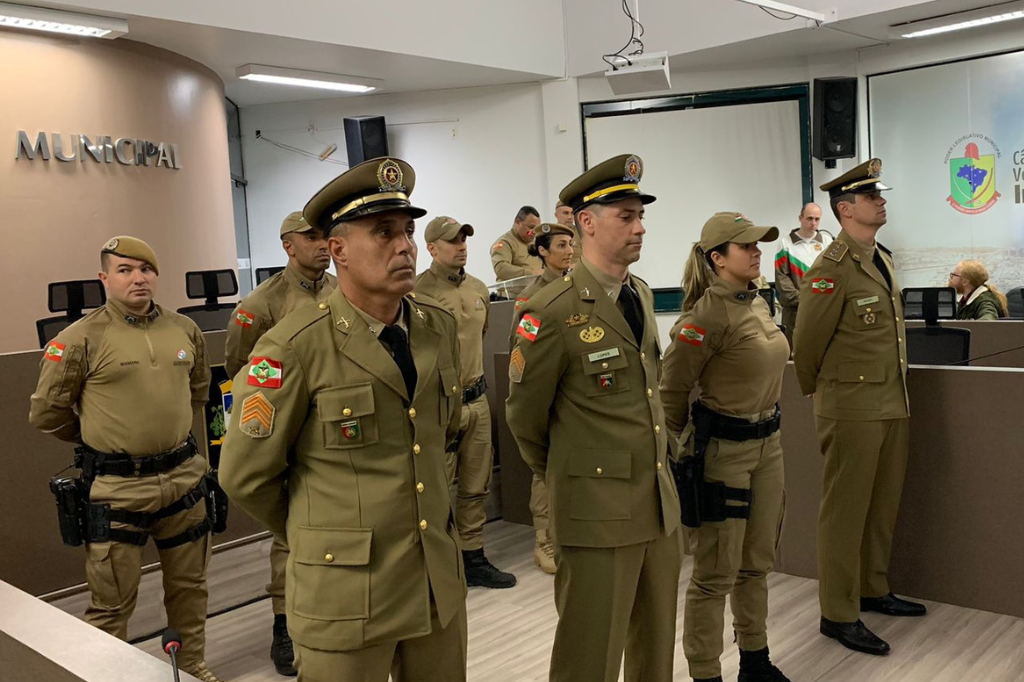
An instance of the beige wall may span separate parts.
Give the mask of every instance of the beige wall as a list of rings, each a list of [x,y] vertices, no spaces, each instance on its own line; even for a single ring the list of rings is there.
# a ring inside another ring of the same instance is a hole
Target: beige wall
[[[5,31],[0,32],[0,200],[0,272],[6,285],[2,293],[4,322],[0,327],[0,353],[39,347],[34,321],[51,315],[47,309],[47,282],[96,277],[99,247],[111,236],[130,233],[151,243],[160,261],[157,301],[171,309],[186,305],[184,271],[236,267],[223,84],[212,71],[179,55],[128,40],[78,40]],[[126,166],[115,163],[16,160],[17,130],[25,130],[33,140],[38,132],[88,135],[138,138],[178,144],[180,169]]]

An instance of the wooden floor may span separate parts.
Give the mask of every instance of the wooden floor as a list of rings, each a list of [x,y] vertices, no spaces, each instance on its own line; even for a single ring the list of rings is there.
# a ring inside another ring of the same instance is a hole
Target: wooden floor
[[[774,573],[770,578],[769,638],[773,661],[795,682],[1024,682],[1024,619],[929,602],[929,615],[922,619],[900,619],[864,613],[865,624],[891,644],[894,652],[885,659],[854,653],[818,634],[817,581]],[[533,567],[533,531],[527,527],[498,521],[485,526],[487,554],[494,564],[517,575],[520,584],[509,590],[469,590],[469,680],[473,682],[535,682],[545,681],[556,618],[552,594],[553,579]],[[284,682],[269,663],[271,613],[269,600],[264,599],[208,620],[207,665],[225,682]],[[211,613],[261,594],[268,575],[269,540],[214,556],[211,568]],[[145,576],[138,609],[129,626],[132,638],[158,631],[164,627],[158,573]],[[730,634],[726,639],[723,673],[726,682],[737,679],[738,655]],[[690,680],[677,635],[675,681]],[[71,597],[54,604],[80,616],[85,604],[84,597]],[[138,644],[140,648],[162,658],[158,637]],[[682,570],[680,600],[691,570],[688,558]],[[682,607],[676,630],[682,635]]]

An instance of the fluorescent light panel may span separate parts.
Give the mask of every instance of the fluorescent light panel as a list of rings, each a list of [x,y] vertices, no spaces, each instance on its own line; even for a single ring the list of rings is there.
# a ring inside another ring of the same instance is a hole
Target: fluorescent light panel
[[[341,92],[361,94],[375,90],[382,81],[375,79],[286,68],[250,64],[237,68],[236,75],[239,79],[276,84],[323,89]]]
[[[907,23],[890,27],[890,38],[913,38],[924,37],[1001,23],[1008,21],[1024,18],[1024,2],[1010,2],[965,12],[961,12],[937,18]]]
[[[50,9],[0,2],[0,27],[32,30],[84,37],[92,37],[112,39],[128,34],[128,23],[122,19],[82,14]]]

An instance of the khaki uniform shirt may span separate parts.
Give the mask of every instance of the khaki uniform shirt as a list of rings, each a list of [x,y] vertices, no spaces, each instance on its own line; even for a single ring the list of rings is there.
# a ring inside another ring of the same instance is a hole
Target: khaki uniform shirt
[[[298,308],[323,301],[337,286],[336,278],[326,271],[318,282],[305,279],[289,262],[283,271],[276,273],[257,287],[238,304],[228,325],[225,352],[225,368],[231,378],[246,364],[258,339],[288,314]]]
[[[490,254],[497,281],[502,281],[534,274],[543,267],[539,258],[528,254],[529,243],[521,240],[514,230],[509,230],[492,245]]]
[[[843,231],[808,271],[801,288],[800,309],[794,340],[794,361],[801,392],[814,395],[815,414],[825,418],[864,421],[904,418],[910,416],[906,382],[906,339],[902,297],[891,255],[883,246],[877,249],[892,282],[891,287],[873,262],[875,246],[865,248]]]
[[[789,358],[789,346],[783,334],[771,319],[768,305],[756,290],[737,287],[717,277],[712,285],[688,312],[683,313],[671,330],[672,343],[664,358],[661,394],[669,430],[678,438],[688,423],[689,397],[693,388],[699,386],[701,404],[721,414],[758,421],[773,410],[781,395],[783,371]]]
[[[660,355],[651,289],[632,275],[628,279],[639,295],[645,318],[644,337],[637,343],[622,313],[584,259],[576,270],[539,291],[521,309],[530,330],[518,336],[510,360],[511,391],[507,401],[507,421],[525,461],[548,485],[553,535],[559,546],[616,547],[647,541],[675,532],[680,522],[679,501],[667,461],[667,432],[658,390]]]
[[[201,331],[191,319],[156,305],[148,316],[136,316],[116,300],[111,300],[62,331],[44,350],[38,386],[31,398],[30,422],[39,429],[71,442],[81,442],[98,451],[145,456],[171,451],[187,440],[196,411],[202,410],[208,399],[210,376],[205,343]]]
[[[409,340],[418,377],[413,397],[409,396],[398,365],[370,329],[370,323],[337,289],[322,303],[296,310],[258,340],[253,356],[263,365],[238,374],[234,386],[235,411],[222,449],[220,480],[231,499],[276,534],[285,534],[291,553],[287,571],[289,633],[302,646],[330,651],[356,650],[382,642],[409,639],[431,632],[431,599],[443,626],[464,608],[466,592],[458,536],[453,520],[445,466],[445,449],[457,433],[462,407],[456,322],[449,312],[412,294],[404,299]]]
[[[464,387],[472,387],[484,374],[483,355],[483,337],[486,331],[489,311],[489,294],[485,283],[461,270],[446,268],[435,261],[428,270],[420,274],[416,281],[416,291],[437,300],[454,315],[457,321],[461,361],[461,381]]]

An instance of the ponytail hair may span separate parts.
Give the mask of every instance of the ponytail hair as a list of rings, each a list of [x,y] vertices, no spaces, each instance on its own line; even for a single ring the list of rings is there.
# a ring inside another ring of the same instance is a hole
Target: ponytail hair
[[[1009,313],[1007,297],[999,290],[995,286],[988,282],[989,273],[986,267],[978,260],[965,260],[960,263],[962,272],[962,276],[974,289],[984,285],[991,291],[997,300],[1000,311],[1003,317],[1008,317]]]
[[[718,252],[724,255],[728,247],[728,242],[717,246],[706,252],[700,247],[699,242],[694,242],[685,266],[682,287],[685,295],[682,307],[682,312],[688,312],[692,309],[712,284],[716,275],[710,253]]]

